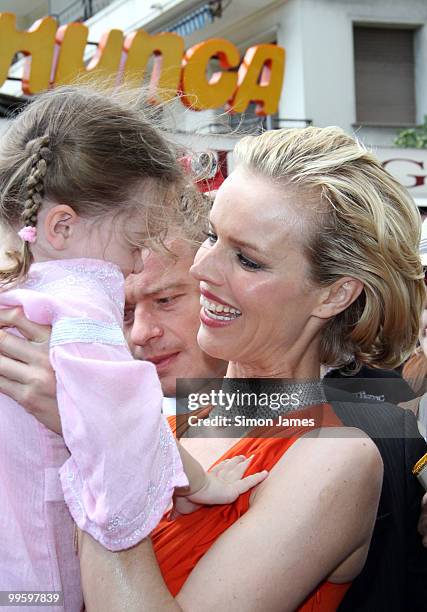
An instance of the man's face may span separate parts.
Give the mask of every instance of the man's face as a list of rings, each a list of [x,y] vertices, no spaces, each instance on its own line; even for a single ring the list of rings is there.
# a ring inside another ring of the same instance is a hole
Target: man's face
[[[197,334],[200,323],[200,296],[198,283],[187,273],[194,259],[194,251],[184,240],[175,240],[169,247],[179,257],[176,261],[167,256],[156,253],[149,253],[143,256],[144,269],[142,273],[129,275],[126,282],[125,331],[129,345],[135,358],[153,362],[156,366],[165,396],[174,396],[176,392],[176,378],[199,378],[222,377],[225,373],[226,366],[225,362],[210,357],[201,351],[197,343]]]

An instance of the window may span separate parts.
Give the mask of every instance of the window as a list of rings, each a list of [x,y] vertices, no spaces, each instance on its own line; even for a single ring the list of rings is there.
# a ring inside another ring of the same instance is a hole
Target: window
[[[355,81],[357,122],[364,123],[391,124],[402,125],[415,123],[414,49],[414,29],[409,29],[354,26]]]

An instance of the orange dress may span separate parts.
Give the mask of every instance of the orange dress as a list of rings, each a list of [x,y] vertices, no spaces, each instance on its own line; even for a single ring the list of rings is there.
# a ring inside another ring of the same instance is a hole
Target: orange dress
[[[201,558],[220,535],[249,509],[250,490],[229,505],[205,506],[190,514],[183,515],[172,521],[164,518],[151,535],[154,549],[164,579],[172,595],[176,596],[191,572]],[[253,429],[250,433],[251,437],[247,436],[243,437],[220,458],[214,465],[225,459],[238,455],[255,455],[246,474],[247,475],[266,469],[270,470],[299,437],[308,431],[308,427],[284,428],[274,426]],[[298,609],[298,612],[334,612],[339,605],[351,583],[336,584],[324,581],[307,598]],[[315,418],[316,427],[333,427],[342,426],[342,422],[338,419],[329,403],[285,416],[302,418]],[[185,423],[177,426],[175,417],[170,418],[171,426],[175,433],[187,428],[185,415]]]

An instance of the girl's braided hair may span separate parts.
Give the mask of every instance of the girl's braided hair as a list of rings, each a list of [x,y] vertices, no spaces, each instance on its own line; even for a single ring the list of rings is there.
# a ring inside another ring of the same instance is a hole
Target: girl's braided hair
[[[27,143],[26,150],[29,153],[32,165],[26,184],[27,191],[22,218],[25,226],[35,226],[37,222],[37,213],[43,201],[44,189],[44,178],[46,174],[48,162],[52,160],[52,154],[49,148],[49,136],[42,136]]]
[[[90,86],[76,85],[63,87],[38,95],[14,120],[0,142],[0,224],[8,230],[17,231],[24,226],[36,227],[39,210],[44,201],[69,204],[81,217],[92,218],[111,213],[138,215],[137,223],[141,225],[141,246],[151,238],[160,238],[167,229],[167,222],[174,214],[185,179],[175,148],[148,118],[148,107],[141,103],[141,99],[122,92],[103,92]],[[14,264],[0,271],[0,286],[9,286],[25,279],[32,261],[31,246],[24,240],[20,250],[8,254]]]

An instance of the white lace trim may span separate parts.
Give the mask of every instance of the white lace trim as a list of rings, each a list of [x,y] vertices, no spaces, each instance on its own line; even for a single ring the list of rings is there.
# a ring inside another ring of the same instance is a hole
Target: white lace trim
[[[62,318],[53,324],[53,327],[50,342],[51,347],[59,345],[77,342],[88,343],[95,343],[111,345],[126,345],[126,341],[121,328],[117,323],[110,323],[84,318]]]

